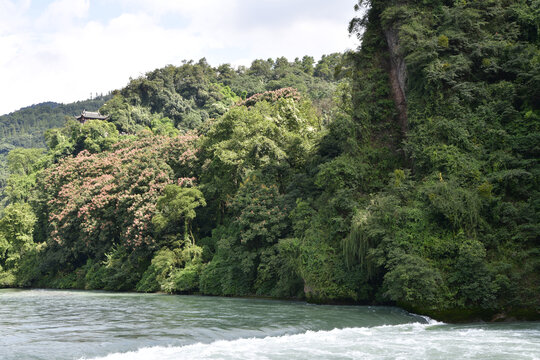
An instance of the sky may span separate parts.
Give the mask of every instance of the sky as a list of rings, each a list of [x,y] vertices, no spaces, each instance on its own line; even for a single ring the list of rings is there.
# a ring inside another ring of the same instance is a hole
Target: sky
[[[0,0],[0,114],[5,114],[26,106],[47,101],[66,103],[81,100],[125,86],[129,80],[169,64],[181,65],[182,60],[198,60],[203,57],[213,66],[225,63],[249,66],[254,59],[264,59],[285,56],[291,61],[308,54],[318,59],[321,55],[357,48],[358,40],[347,32],[348,21],[355,16],[354,9],[355,0]]]

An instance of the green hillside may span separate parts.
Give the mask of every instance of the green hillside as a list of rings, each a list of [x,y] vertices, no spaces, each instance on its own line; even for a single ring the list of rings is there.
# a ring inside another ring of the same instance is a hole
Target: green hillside
[[[8,173],[6,158],[9,151],[17,147],[30,148],[45,148],[45,143],[44,132],[49,129],[63,126],[66,122],[66,117],[73,117],[80,114],[84,110],[95,110],[101,107],[111,96],[100,96],[91,100],[79,101],[68,104],[62,104],[51,102],[42,103],[23,108],[8,114],[0,116],[0,195],[6,184]]]
[[[540,36],[540,6],[534,1],[383,1],[372,0],[359,3],[370,7],[366,15],[351,22],[351,30],[362,38],[362,48],[356,55],[353,125],[357,128],[356,146],[340,155],[363,159],[365,151],[381,154],[392,148],[394,163],[384,169],[389,175],[383,187],[374,187],[372,181],[362,190],[367,198],[354,212],[349,235],[343,240],[344,252],[349,266],[359,265],[367,271],[367,281],[379,289],[378,295],[416,311],[452,319],[479,317],[489,318],[496,311],[534,314],[538,317],[540,287],[540,262],[538,242],[540,231],[539,165],[540,151]],[[382,169],[378,161],[374,169]]]
[[[454,1],[446,0],[404,1],[360,1],[357,7],[366,6],[365,16],[351,20],[350,31],[360,37],[363,45],[355,52],[328,55],[316,63],[313,58],[255,60],[249,68],[212,67],[204,60],[153,70],[114,93],[99,111],[110,116],[109,121],[67,122],[63,127],[46,131],[47,150],[15,149],[8,154],[9,177],[4,191],[6,207],[0,220],[0,285],[69,288],[305,299],[319,303],[391,304],[447,321],[540,319],[540,200],[539,196],[540,93],[539,2],[522,0]]]
[[[84,110],[95,110],[100,108],[111,96],[100,96],[93,99],[66,104],[62,104],[51,102],[42,103],[23,108],[8,114],[0,116],[0,145],[3,149],[9,146],[29,148],[34,147],[44,147],[45,145],[43,134],[46,130],[63,126],[66,121],[66,116],[71,117],[79,115]]]

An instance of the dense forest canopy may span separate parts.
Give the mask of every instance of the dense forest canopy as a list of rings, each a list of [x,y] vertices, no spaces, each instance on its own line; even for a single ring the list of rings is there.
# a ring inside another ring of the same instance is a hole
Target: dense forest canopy
[[[370,273],[370,281],[380,284],[383,296],[414,309],[430,309],[441,316],[452,309],[488,312],[495,309],[510,311],[530,310],[538,314],[540,204],[538,194],[539,124],[540,84],[539,47],[540,3],[536,1],[489,1],[379,1],[361,2],[370,7],[365,17],[352,20],[350,28],[362,36],[362,48],[356,55],[354,103],[354,123],[370,130],[370,139],[362,139],[377,148],[393,126],[394,138],[389,141],[401,163],[394,171],[385,188],[370,197],[369,205],[357,208],[344,249],[349,262],[362,264]],[[386,114],[372,104],[391,98]],[[365,98],[374,94],[382,94],[368,103]],[[387,118],[388,128],[381,127],[381,120]]]
[[[7,156],[8,176],[4,193],[5,208],[0,223],[0,285],[226,295],[253,295],[305,299],[315,302],[347,302],[397,305],[442,319],[461,320],[518,317],[534,319],[540,315],[540,199],[538,195],[540,127],[540,2],[523,0],[455,1],[444,0],[408,1],[359,1],[364,16],[352,19],[349,29],[363,41],[358,51],[324,56],[317,62],[308,56],[292,61],[282,58],[254,61],[250,67],[210,66],[204,59],[152,71],[113,93],[99,109],[110,121],[69,122],[45,133],[47,149],[13,149]]]

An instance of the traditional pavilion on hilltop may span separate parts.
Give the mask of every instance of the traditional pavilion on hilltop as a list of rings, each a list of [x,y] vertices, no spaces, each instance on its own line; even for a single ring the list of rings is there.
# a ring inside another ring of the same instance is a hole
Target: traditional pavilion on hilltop
[[[98,112],[88,112],[90,111],[83,110],[80,116],[76,117],[77,120],[82,124],[83,124],[88,120],[108,120],[110,116],[102,115]]]

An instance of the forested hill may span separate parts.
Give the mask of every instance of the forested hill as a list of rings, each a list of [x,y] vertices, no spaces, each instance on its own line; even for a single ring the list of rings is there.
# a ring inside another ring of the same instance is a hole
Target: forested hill
[[[133,131],[150,125],[150,117],[144,111],[154,114],[159,113],[172,119],[177,123],[186,122],[180,127],[194,128],[211,116],[221,114],[225,108],[214,108],[223,97],[232,96],[245,98],[254,94],[291,86],[311,98],[325,118],[330,108],[331,97],[335,88],[334,83],[342,77],[341,64],[342,54],[323,55],[317,62],[309,55],[291,62],[284,58],[261,60],[255,60],[250,67],[240,67],[236,69],[226,63],[214,69],[203,59],[195,63],[191,61],[179,67],[171,66],[153,71],[140,78],[131,80],[128,86],[121,90],[113,91],[117,95],[122,95],[122,101],[126,102],[121,105],[118,97],[103,110],[111,112],[120,107],[125,107],[115,119],[120,129],[124,131]],[[44,132],[49,129],[62,127],[66,123],[66,119],[79,115],[83,110],[95,111],[103,106],[113,95],[106,95],[87,100],[66,104],[47,102],[29,106],[5,115],[0,115],[0,154],[6,153],[14,147],[34,148],[45,147]]]
[[[4,286],[32,286],[240,296],[250,295],[306,299],[313,302],[333,303],[394,304],[444,320],[540,319],[540,200],[539,196],[540,154],[540,9],[537,2],[522,0],[453,1],[448,0],[402,1],[375,0],[358,2],[367,8],[365,16],[351,20],[350,30],[362,39],[362,47],[353,53],[328,55],[315,64],[313,58],[257,60],[248,68],[212,67],[203,60],[158,69],[132,81],[103,105],[100,112],[110,115],[110,121],[71,122],[46,134],[48,150],[20,149],[9,152],[10,174],[5,192],[7,205],[0,221],[0,284]]]
[[[85,109],[90,110],[95,110],[102,106],[110,96],[100,96],[93,99],[66,104],[62,104],[53,102],[47,102],[29,106],[5,115],[0,115],[0,199],[3,199],[2,193],[5,186],[8,174],[7,163],[7,156],[10,151],[18,147],[29,148],[45,148],[45,143],[44,132],[49,129],[63,126],[66,122],[66,118],[78,115]],[[0,210],[2,207],[1,200],[0,202]]]
[[[154,126],[159,119],[167,118],[173,122],[173,126],[180,130],[195,129],[208,119],[222,114],[233,104],[242,99],[264,91],[286,87],[293,87],[305,94],[312,100],[323,119],[329,119],[333,94],[338,81],[346,69],[341,69],[342,54],[336,53],[324,56],[317,61],[308,55],[290,62],[284,58],[261,60],[255,60],[249,68],[244,67],[234,68],[227,64],[214,68],[203,59],[197,62],[190,61],[179,67],[171,66],[161,69],[157,69],[139,78],[131,80],[127,87],[105,96],[98,96],[92,99],[66,104],[48,102],[30,106],[0,117],[0,210],[2,206],[2,192],[8,176],[7,153],[17,147],[30,148],[46,148],[45,132],[50,129],[59,128],[65,125],[68,119],[72,119],[84,110],[94,111],[100,108],[115,95],[113,100],[100,110],[111,115],[111,120],[121,133],[133,133]],[[56,131],[51,131],[48,136],[50,141],[56,141]]]
[[[316,63],[313,57],[307,56],[290,62],[284,57],[273,59],[253,61],[249,68],[241,66],[235,69],[228,64],[212,67],[203,58],[197,62],[186,62],[181,66],[170,66],[147,73],[146,76],[130,81],[127,87],[115,92],[115,97],[102,108],[102,112],[111,115],[111,120],[121,132],[133,133],[151,125],[154,118],[166,118],[172,121],[176,129],[183,130],[199,129],[207,120],[217,118],[224,114],[231,106],[256,94],[288,87],[293,88],[311,100],[323,121],[328,122],[331,117],[333,97],[339,80],[345,77],[347,69],[343,67],[342,54],[336,53],[328,55],[324,55]]]
[[[100,108],[111,96],[99,96],[93,99],[66,104],[61,104],[53,102],[47,102],[29,106],[5,115],[0,115],[0,152],[5,152],[4,149],[12,147],[23,147],[27,148],[36,147],[45,147],[45,140],[43,136],[44,132],[49,129],[63,126],[66,121],[66,117],[72,117],[78,115],[84,110],[95,110]]]

